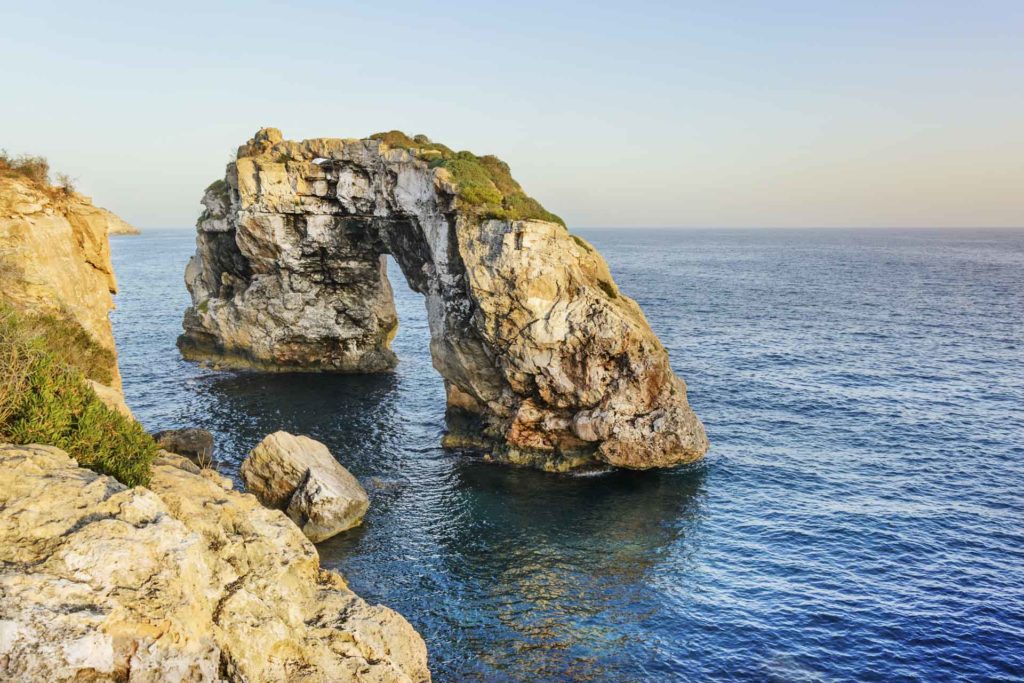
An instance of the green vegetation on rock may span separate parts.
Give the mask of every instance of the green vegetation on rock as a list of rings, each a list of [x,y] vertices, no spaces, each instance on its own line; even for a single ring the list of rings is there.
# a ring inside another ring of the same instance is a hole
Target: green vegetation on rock
[[[565,224],[561,218],[545,209],[538,201],[527,195],[519,184],[512,177],[509,165],[493,155],[479,156],[467,151],[455,152],[443,144],[431,142],[425,135],[417,135],[411,138],[401,131],[389,131],[369,136],[394,148],[406,149],[434,167],[444,168],[450,173],[456,185],[458,197],[463,206],[472,210],[483,218],[493,218],[505,220],[528,220],[533,219]]]
[[[597,284],[602,290],[608,298],[612,299],[616,299],[618,297],[618,293],[614,284],[610,282],[603,280],[599,280]]]
[[[570,235],[576,244],[587,252],[591,253],[595,251],[590,244],[580,237],[576,235]]]
[[[157,445],[139,423],[106,407],[87,383],[86,378],[105,383],[110,382],[111,353],[97,345],[77,323],[57,316],[24,314],[0,302],[0,440],[21,444],[35,443],[52,445],[68,451],[83,467],[112,476],[128,486],[143,485],[149,482],[150,465],[156,454]]]
[[[26,155],[15,157],[11,156],[4,150],[0,150],[0,174],[7,176],[19,176],[38,184],[49,185],[49,165],[45,157]]]

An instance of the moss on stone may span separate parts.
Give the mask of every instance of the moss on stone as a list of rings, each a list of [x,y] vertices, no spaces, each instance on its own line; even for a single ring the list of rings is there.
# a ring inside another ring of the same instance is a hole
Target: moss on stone
[[[216,194],[223,194],[227,192],[229,187],[227,182],[223,179],[217,179],[207,186],[205,190],[207,193],[212,192]]]
[[[468,151],[455,152],[445,145],[433,142],[425,135],[417,135],[411,138],[401,131],[394,130],[369,136],[393,148],[401,148],[428,162],[433,168],[445,168],[455,181],[458,197],[463,206],[470,209],[482,218],[492,218],[504,220],[541,220],[566,225],[560,217],[546,210],[538,201],[527,195],[520,185],[513,178],[508,164],[493,155],[478,156]]]

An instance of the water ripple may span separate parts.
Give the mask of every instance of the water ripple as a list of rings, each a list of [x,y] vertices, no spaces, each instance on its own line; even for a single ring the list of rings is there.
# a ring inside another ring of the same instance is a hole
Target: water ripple
[[[219,454],[231,471],[264,434],[281,428],[320,438],[366,484],[372,506],[363,526],[319,546],[325,564],[343,570],[358,593],[398,609],[425,635],[437,681],[667,680],[889,681],[1020,680],[1024,671],[1024,495],[1024,233],[1017,231],[594,231],[584,233],[605,255],[623,291],[637,299],[690,387],[691,400],[707,425],[713,449],[704,463],[674,471],[572,477],[505,469],[446,454],[437,447],[443,425],[444,390],[429,361],[423,303],[396,282],[401,366],[396,374],[366,378],[212,373],[180,360],[173,345],[187,299],[181,276],[193,242],[188,231],[166,231],[112,240],[120,287],[114,319],[128,401],[150,429],[199,424],[216,432]]]

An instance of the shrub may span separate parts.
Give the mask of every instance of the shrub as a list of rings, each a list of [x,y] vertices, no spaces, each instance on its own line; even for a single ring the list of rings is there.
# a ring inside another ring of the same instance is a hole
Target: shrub
[[[81,340],[88,337],[84,330],[74,333],[68,331],[76,323],[51,316],[34,317],[22,314],[5,305],[0,305],[0,401],[0,439],[16,443],[41,443],[59,447],[77,459],[80,465],[115,478],[128,486],[143,485],[149,482],[151,463],[157,452],[156,444],[139,423],[108,408],[102,403],[85,380],[85,369],[96,370],[94,352]],[[110,366],[106,366],[106,377],[109,382]]]
[[[44,157],[28,155],[21,155],[17,157],[13,157],[4,150],[0,150],[0,174],[11,176],[20,176],[28,179],[42,186],[49,186],[49,163]]]
[[[543,220],[566,225],[560,217],[548,211],[536,200],[528,196],[512,176],[509,165],[494,155],[477,156],[469,151],[454,152],[443,144],[432,142],[426,135],[417,135],[411,138],[401,131],[394,130],[369,136],[392,147],[406,149],[420,158],[430,163],[431,167],[439,167],[447,169],[455,182],[457,194],[462,206],[485,218],[496,218],[506,220]]]
[[[58,173],[56,187],[66,195],[72,195],[75,191],[74,179],[66,173]]]

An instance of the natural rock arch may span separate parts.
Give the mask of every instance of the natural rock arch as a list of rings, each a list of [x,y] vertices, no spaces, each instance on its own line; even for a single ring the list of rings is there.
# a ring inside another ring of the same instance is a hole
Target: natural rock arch
[[[393,255],[412,289],[425,295],[434,365],[444,379],[448,398],[449,445],[481,448],[498,460],[556,470],[607,465],[638,469],[667,466],[699,459],[708,447],[703,427],[687,404],[685,383],[673,374],[667,356],[636,303],[618,291],[600,254],[522,192],[499,159],[453,152],[418,135],[414,140],[395,132],[366,139],[284,141],[277,129],[263,129],[240,149],[225,178],[207,188],[198,225],[197,250],[185,272],[193,304],[186,312],[179,346],[185,358],[214,361],[220,366],[280,370],[375,372],[390,370],[397,361],[389,346],[398,322],[385,269],[386,255]]]

